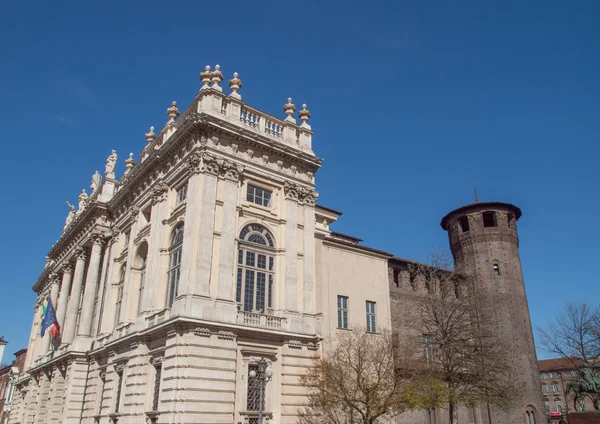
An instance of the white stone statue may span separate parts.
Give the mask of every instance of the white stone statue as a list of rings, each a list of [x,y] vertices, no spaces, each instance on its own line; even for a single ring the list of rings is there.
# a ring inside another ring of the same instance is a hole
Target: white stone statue
[[[68,201],[66,202],[70,209],[67,217],[65,223],[65,227],[64,225],[63,231],[67,228],[72,221],[75,216],[76,212],[75,206],[71,205]]]
[[[105,173],[106,177],[114,179],[115,177],[115,172],[114,172],[117,160],[117,154],[115,150],[114,151],[113,149],[111,154],[107,159],[107,161],[105,169]]]
[[[83,189],[81,194],[79,195],[78,200],[79,200],[77,213],[79,214],[84,209],[87,204],[89,196],[87,194],[85,189]]]
[[[101,178],[102,178],[98,170],[96,170],[95,174],[93,174],[90,187],[92,189],[92,193],[93,193],[100,188],[101,182]]]

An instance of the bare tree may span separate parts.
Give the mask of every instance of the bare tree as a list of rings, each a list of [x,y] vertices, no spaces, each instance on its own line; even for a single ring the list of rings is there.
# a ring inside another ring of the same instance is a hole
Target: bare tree
[[[414,356],[411,352],[404,356],[405,362],[399,364],[394,355],[394,348],[391,335],[387,330],[379,334],[371,334],[360,329],[336,335],[321,357],[314,358],[313,365],[301,379],[301,383],[309,388],[308,405],[301,412],[300,423],[357,424],[373,424],[386,417],[392,417],[405,410],[418,407],[432,401],[427,399],[428,393],[414,381],[406,392],[402,391],[402,384],[410,382],[412,374],[409,370],[416,368],[410,362]]]
[[[439,378],[444,387],[443,398],[448,409],[449,423],[454,424],[456,410],[459,405],[470,405],[484,403],[498,407],[507,408],[513,403],[519,391],[510,361],[510,349],[498,332],[492,312],[492,308],[471,277],[462,276],[453,272],[451,259],[448,254],[434,248],[426,264],[416,262],[409,265],[411,283],[426,286],[427,293],[417,297],[416,304],[419,318],[413,324],[413,330],[422,340],[424,352],[423,366],[431,370],[431,375]]]
[[[566,304],[564,311],[555,317],[549,320],[545,327],[537,326],[541,348],[550,355],[566,358],[572,363],[574,369],[580,368],[582,364],[592,376],[591,380],[598,380],[598,374],[594,371],[600,367],[600,307],[593,308],[585,302],[581,304]],[[587,393],[583,393],[590,398],[596,410],[600,408],[600,396],[596,393]],[[590,384],[589,378],[584,384]],[[579,373],[580,378],[583,373]]]
[[[600,359],[600,309],[591,307],[586,303],[581,304],[568,304],[563,312],[549,321],[545,327],[537,326],[541,347],[549,354],[567,358],[572,361],[575,368],[581,359],[593,368]]]

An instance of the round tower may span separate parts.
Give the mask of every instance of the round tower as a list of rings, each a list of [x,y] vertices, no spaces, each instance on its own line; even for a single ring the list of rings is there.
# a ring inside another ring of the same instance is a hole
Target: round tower
[[[493,314],[498,327],[498,335],[509,344],[516,373],[520,378],[519,386],[523,389],[522,397],[508,413],[493,409],[491,420],[493,424],[508,423],[532,423],[531,415],[535,414],[535,424],[545,422],[545,411],[543,406],[537,361],[519,253],[519,239],[517,229],[517,221],[521,216],[521,210],[512,204],[499,202],[478,202],[451,211],[441,221],[442,228],[448,232],[450,247],[454,260],[456,272],[472,276],[477,287],[487,299],[486,303],[494,308]],[[480,412],[483,423],[489,422],[487,409]]]

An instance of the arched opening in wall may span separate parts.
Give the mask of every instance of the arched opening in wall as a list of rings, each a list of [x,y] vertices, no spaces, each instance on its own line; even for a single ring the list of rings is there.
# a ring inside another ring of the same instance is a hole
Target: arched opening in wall
[[[482,216],[483,218],[483,223],[484,227],[497,227],[497,220],[496,213],[492,211],[487,211],[489,212],[483,212]]]
[[[458,224],[459,222],[459,227],[462,233],[467,232],[470,230],[468,216],[464,216],[460,218],[459,217]]]
[[[148,245],[145,241],[138,247],[134,261],[134,266],[138,276],[137,310],[138,315],[144,310],[142,305],[145,279],[147,259],[148,249]]]
[[[236,285],[236,300],[245,312],[256,312],[261,313],[268,309],[273,307],[275,270],[274,265],[275,252],[274,247],[274,239],[272,235],[264,226],[256,224],[249,224],[242,229],[239,235],[238,263]]]
[[[182,223],[175,227],[171,235],[169,251],[169,267],[168,276],[167,299],[166,306],[170,308],[172,305],[178,294],[181,267],[182,249],[184,234],[184,224]]]
[[[500,268],[498,263],[494,262],[493,265],[494,278],[495,277],[499,277],[501,275],[500,272]]]

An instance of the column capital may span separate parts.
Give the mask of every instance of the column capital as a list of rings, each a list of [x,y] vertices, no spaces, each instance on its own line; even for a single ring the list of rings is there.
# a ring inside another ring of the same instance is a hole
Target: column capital
[[[139,217],[140,208],[136,205],[132,205],[132,207],[131,205],[128,212],[129,216],[129,218],[133,221],[131,222],[136,222]]]
[[[155,204],[162,202],[166,200],[169,188],[167,184],[163,181],[158,181],[155,185],[152,191],[152,203]]]
[[[299,201],[300,199],[299,186],[296,184],[291,183],[288,181],[284,181],[284,189],[285,199],[288,200]]]
[[[310,206],[314,206],[315,205],[319,195],[319,193],[315,191],[309,191],[305,196],[303,200],[305,204],[306,205]]]
[[[61,270],[63,273],[64,274],[72,274],[74,269],[72,264],[68,263],[64,265],[63,265],[61,269]]]
[[[219,165],[216,158],[214,156],[205,153],[202,157],[202,163],[201,170],[206,174],[217,176],[219,173]]]
[[[85,261],[87,258],[87,252],[81,247],[80,247],[75,250],[75,255],[77,259],[77,260],[81,260]]]
[[[49,280],[51,284],[60,284],[60,280],[59,276],[57,272],[53,272],[49,274]]]
[[[201,167],[202,159],[202,154],[199,152],[193,152],[188,159],[187,164],[188,171],[190,175],[198,174],[202,172],[202,165]]]
[[[105,240],[105,236],[103,234],[97,233],[92,233],[90,236],[90,240],[91,240],[93,245],[100,245],[104,244]]]
[[[219,168],[219,173],[221,178],[231,181],[235,182],[239,181],[240,175],[243,173],[244,167],[236,164],[230,161],[222,159],[217,160]]]

